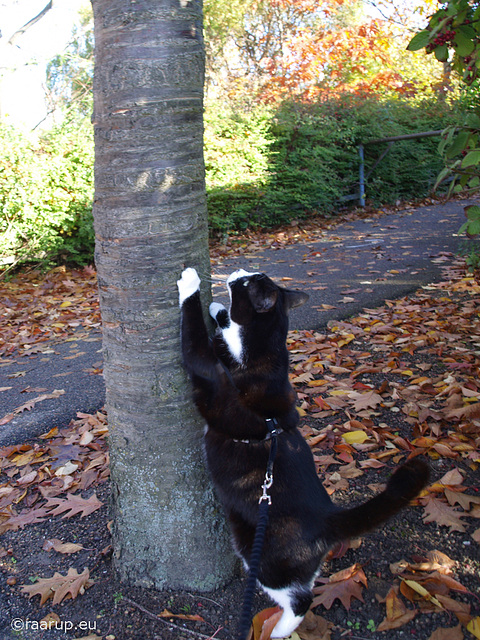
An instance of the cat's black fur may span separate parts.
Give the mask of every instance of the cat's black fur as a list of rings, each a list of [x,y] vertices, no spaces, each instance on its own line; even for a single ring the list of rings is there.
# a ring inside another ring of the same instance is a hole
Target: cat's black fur
[[[295,394],[288,380],[288,353],[286,347],[289,310],[309,299],[306,294],[279,287],[264,274],[236,271],[227,280],[231,301],[230,312],[214,302],[209,311],[219,327],[212,341],[209,337],[202,313],[199,289],[200,281],[194,269],[186,269],[178,283],[182,316],[182,347],[184,364],[192,381],[195,403],[208,425],[205,435],[205,450],[210,473],[230,523],[235,549],[248,566],[271,441],[264,439],[268,432],[265,419],[275,418],[283,431],[278,437],[278,451],[274,468],[274,483],[269,491],[272,501],[258,578],[262,587],[285,610],[271,637],[287,637],[301,621],[312,601],[312,587],[324,554],[339,541],[358,536],[376,527],[408,504],[426,484],[429,476],[428,465],[414,458],[395,471],[383,492],[361,505],[346,510],[334,505],[317,476],[312,453],[297,428],[298,418]]]

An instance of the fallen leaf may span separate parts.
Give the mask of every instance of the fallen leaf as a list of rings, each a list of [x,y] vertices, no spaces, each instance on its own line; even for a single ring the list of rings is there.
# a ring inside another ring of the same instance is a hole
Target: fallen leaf
[[[386,607],[386,616],[382,622],[377,626],[377,631],[386,631],[398,628],[408,623],[416,616],[417,612],[415,609],[408,609],[392,587],[387,594],[385,601]]]
[[[367,587],[367,579],[360,565],[357,563],[346,569],[331,575],[327,583],[317,587],[314,587],[313,591],[316,596],[313,601],[312,606],[316,606],[323,605],[326,609],[330,609],[335,599],[339,599],[348,611],[353,597],[363,602],[362,589],[361,583]]]
[[[173,618],[192,621],[196,621],[203,622],[205,621],[200,615],[196,614],[175,614],[165,608],[158,616],[161,618]]]
[[[32,585],[23,585],[22,592],[27,594],[30,599],[36,595],[40,595],[40,607],[49,599],[53,598],[53,605],[61,603],[65,599],[71,598],[75,599],[79,594],[83,594],[86,589],[90,587],[93,583],[89,578],[89,571],[87,567],[80,575],[75,568],[70,568],[65,576],[55,571],[53,578],[39,578],[37,582]]]
[[[95,493],[87,499],[82,498],[82,496],[75,494],[68,494],[67,499],[55,498],[49,498],[45,506],[48,510],[49,509],[56,505],[54,509],[48,513],[51,515],[58,515],[65,512],[64,518],[69,518],[76,514],[81,513],[82,518],[100,508],[103,504],[97,497]]]
[[[342,433],[342,437],[347,443],[351,444],[356,443],[360,443],[360,444],[364,442],[368,439],[368,435],[364,431],[358,430]]]
[[[252,621],[251,636],[252,640],[269,640],[272,632],[275,626],[282,616],[284,611],[279,607],[271,607],[261,611],[255,615]]]
[[[463,640],[464,636],[461,627],[461,623],[455,627],[451,628],[438,628],[429,636],[428,640]]]
[[[473,635],[480,640],[480,616],[476,616],[478,617],[472,619],[467,625],[467,630]]]
[[[81,544],[71,543],[65,543],[58,539],[46,539],[41,549],[48,551],[52,549],[58,552],[64,554],[72,554],[78,552],[84,548]]]
[[[423,498],[420,498],[420,501],[425,507],[423,518],[425,523],[434,522],[440,525],[450,527],[450,531],[456,531],[465,532],[465,527],[460,518],[465,515],[463,512],[458,512],[446,503],[432,495],[428,495]]]
[[[296,630],[296,631],[301,640],[330,640],[333,623],[322,617],[313,613],[312,611],[308,611],[300,626]]]

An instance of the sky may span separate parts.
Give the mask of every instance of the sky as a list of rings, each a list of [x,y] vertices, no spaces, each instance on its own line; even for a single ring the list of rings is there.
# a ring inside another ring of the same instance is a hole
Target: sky
[[[69,41],[73,27],[78,18],[78,13],[81,7],[88,3],[84,0],[53,0],[53,7],[35,24],[22,35],[16,38],[13,44],[9,44],[10,38],[30,20],[40,13],[48,3],[48,0],[0,0],[0,116],[9,122],[26,129],[33,129],[47,114],[43,87],[46,65],[51,58],[62,52]]]

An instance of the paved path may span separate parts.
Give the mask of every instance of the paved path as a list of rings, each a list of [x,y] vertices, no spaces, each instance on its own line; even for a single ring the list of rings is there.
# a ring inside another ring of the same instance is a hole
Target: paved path
[[[251,271],[264,271],[284,285],[305,290],[311,295],[309,303],[291,312],[291,328],[322,329],[331,319],[342,319],[358,313],[365,307],[371,308],[382,305],[385,300],[400,297],[414,291],[420,286],[442,279],[440,267],[445,258],[445,253],[456,252],[460,246],[456,233],[464,220],[463,203],[429,206],[376,218],[341,224],[333,229],[310,239],[304,244],[291,245],[281,249],[250,252],[239,258],[224,258],[213,265],[213,274],[221,280],[213,286],[215,299],[225,300],[225,277],[235,269],[242,268]],[[92,372],[101,365],[101,334],[82,331],[76,338],[62,344],[42,343],[41,350],[31,356],[16,359],[0,369],[0,387],[12,387],[10,391],[0,393],[0,419],[31,399],[58,389],[66,391],[61,396],[36,403],[31,410],[20,413],[0,428],[0,446],[23,442],[56,426],[65,426],[79,411],[92,412],[104,406],[104,387],[102,377]]]

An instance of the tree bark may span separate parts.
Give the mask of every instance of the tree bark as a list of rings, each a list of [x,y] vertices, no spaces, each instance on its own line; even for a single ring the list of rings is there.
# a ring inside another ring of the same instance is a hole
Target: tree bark
[[[96,260],[103,325],[104,365],[109,426],[115,524],[113,531],[115,567],[123,580],[135,585],[210,590],[223,584],[231,574],[233,560],[224,522],[205,471],[200,443],[203,427],[191,401],[189,387],[181,362],[177,281],[185,264],[194,267],[208,280],[209,258],[203,155],[203,89],[204,65],[201,0],[93,0],[96,45],[94,86],[95,168],[95,202]]]

